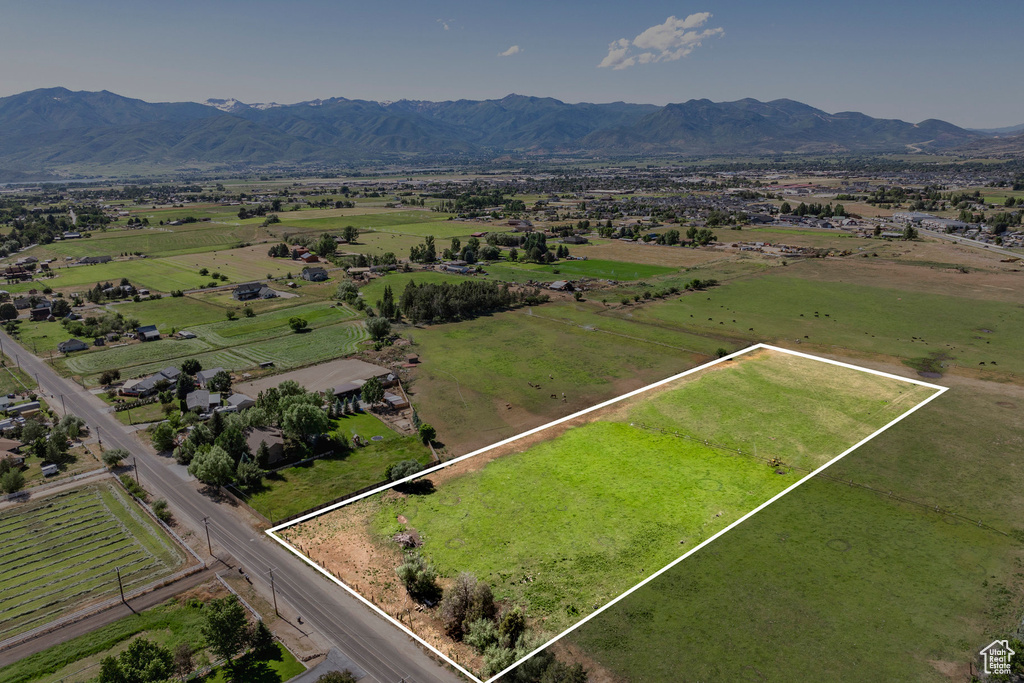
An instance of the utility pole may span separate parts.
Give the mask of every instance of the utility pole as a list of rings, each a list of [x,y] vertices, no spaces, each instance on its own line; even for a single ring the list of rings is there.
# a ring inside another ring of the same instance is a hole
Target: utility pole
[[[122,602],[127,606],[127,603],[124,596],[123,589],[119,567],[115,567],[117,574],[118,581],[120,594]]]
[[[269,571],[272,587],[272,591],[275,613],[278,616],[280,616],[278,609],[276,598],[276,591],[273,572],[273,568],[270,568]]]
[[[209,554],[213,557],[212,549],[212,545],[210,541],[208,520],[210,520],[208,516],[201,519],[204,523],[206,531],[206,534],[208,542],[208,546]]]
[[[139,470],[137,464],[137,457],[133,455],[133,466],[136,475],[137,483],[141,489],[141,482],[139,476]]]

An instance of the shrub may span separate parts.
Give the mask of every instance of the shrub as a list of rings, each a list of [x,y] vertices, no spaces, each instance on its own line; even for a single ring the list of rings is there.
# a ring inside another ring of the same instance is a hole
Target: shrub
[[[102,462],[109,468],[114,468],[118,466],[131,455],[126,449],[115,448],[104,451],[101,457]]]
[[[148,497],[148,493],[141,487],[137,481],[127,474],[123,474],[118,478],[131,495],[145,502]]]
[[[448,636],[459,641],[463,635],[463,625],[477,582],[474,574],[463,572],[458,575],[453,585],[444,591],[444,595],[440,608],[440,615],[443,626]]]
[[[346,669],[342,671],[334,671],[323,674],[317,678],[315,683],[356,683],[357,680],[350,670]]]
[[[163,499],[158,499],[151,505],[153,513],[156,517],[165,523],[170,523],[172,519],[172,515],[168,507],[167,501]]]
[[[436,599],[439,589],[436,583],[436,571],[417,553],[411,553],[406,556],[405,562],[396,569],[396,573],[411,597],[416,600],[427,600]]]
[[[498,643],[499,636],[497,627],[492,620],[486,619],[479,619],[470,623],[466,629],[463,637],[463,641],[470,645],[479,653],[483,653],[489,648]]]
[[[422,470],[422,465],[415,461],[411,460],[406,460],[388,465],[385,471],[385,477],[390,481],[396,481],[416,473]]]
[[[422,541],[418,533],[415,529],[409,529],[409,530],[398,532],[392,538],[392,540],[404,548],[409,549],[413,549],[422,545]]]

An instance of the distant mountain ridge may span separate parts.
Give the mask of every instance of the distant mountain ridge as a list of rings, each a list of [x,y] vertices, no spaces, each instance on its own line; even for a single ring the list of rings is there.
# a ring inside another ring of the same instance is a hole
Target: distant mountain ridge
[[[139,167],[172,169],[198,164],[217,166],[336,164],[370,160],[444,156],[482,158],[499,155],[572,153],[614,155],[860,152],[942,150],[986,140],[991,136],[933,119],[914,124],[892,119],[876,119],[857,112],[828,113],[793,100],[716,102],[704,99],[663,106],[624,103],[570,104],[556,99],[511,95],[498,100],[414,101],[377,102],[339,97],[283,105],[275,103],[248,104],[234,99],[212,99],[202,103],[151,103],[107,92],[74,92],[64,88],[47,88],[0,98],[0,169],[16,175],[82,167]]]

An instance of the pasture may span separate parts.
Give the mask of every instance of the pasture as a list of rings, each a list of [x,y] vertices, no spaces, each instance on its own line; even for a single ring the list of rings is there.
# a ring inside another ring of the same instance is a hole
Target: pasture
[[[96,232],[89,238],[62,241],[40,246],[33,250],[33,255],[38,257],[93,256],[140,252],[150,257],[156,257],[232,248],[244,242],[255,242],[266,238],[269,234],[258,223],[239,225],[209,222],[200,222],[181,226],[167,227],[153,226],[141,229],[111,229],[104,232]]]
[[[174,572],[184,564],[184,553],[112,481],[86,486],[0,511],[0,563],[3,567],[0,585],[0,638],[6,638],[39,626],[95,602],[118,595],[118,587],[114,566],[120,567],[124,590],[129,591]]]
[[[422,362],[413,374],[411,393],[422,420],[436,426],[450,456],[465,453],[642,386],[692,367],[707,357],[688,349],[690,339],[681,335],[679,346],[633,337],[608,334],[546,318],[548,307],[534,307],[532,316],[525,310],[496,314],[458,323],[437,325],[407,331]],[[564,391],[566,402],[560,400]]]
[[[742,339],[800,341],[821,346],[832,346],[911,359],[923,357],[935,352],[946,354],[957,364],[976,368],[982,365],[1012,372],[1024,372],[1024,360],[1017,351],[1018,341],[1024,334],[1024,320],[1012,304],[946,294],[929,293],[842,282],[813,281],[791,276],[787,269],[778,269],[762,277],[737,280],[705,292],[694,292],[673,300],[622,310],[635,320]]]
[[[430,493],[378,494],[285,531],[319,557],[339,550],[332,545],[331,524],[366,524],[367,542],[383,545],[399,530],[416,528],[423,540],[422,553],[446,578],[467,570],[491,584],[497,598],[521,605],[550,632],[561,630],[632,586],[871,433],[935,393],[933,389],[774,351],[760,351],[704,370],[583,417],[428,475],[435,486]],[[775,451],[757,458],[748,450],[734,451],[763,438]],[[380,567],[366,565],[341,578],[365,583]],[[781,457],[783,463],[765,464],[772,454]],[[679,410],[686,406],[696,407],[690,415]]]
[[[851,682],[968,680],[967,660],[997,634],[1010,633],[1020,615],[1008,584],[1020,584],[1012,577],[1023,558],[1018,542],[969,524],[949,523],[940,515],[894,502],[872,492],[815,479],[768,507],[568,636],[569,641],[614,675],[628,680],[677,681],[682,670],[695,680],[837,680]]]

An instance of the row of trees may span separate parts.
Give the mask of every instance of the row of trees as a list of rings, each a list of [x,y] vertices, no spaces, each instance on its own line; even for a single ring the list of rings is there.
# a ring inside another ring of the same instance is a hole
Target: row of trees
[[[538,290],[521,290],[513,291],[507,283],[500,285],[495,281],[465,280],[458,283],[430,283],[417,286],[413,280],[408,283],[398,301],[399,311],[413,322],[445,322],[468,319],[489,312],[521,305],[536,305],[548,301],[549,297]]]

